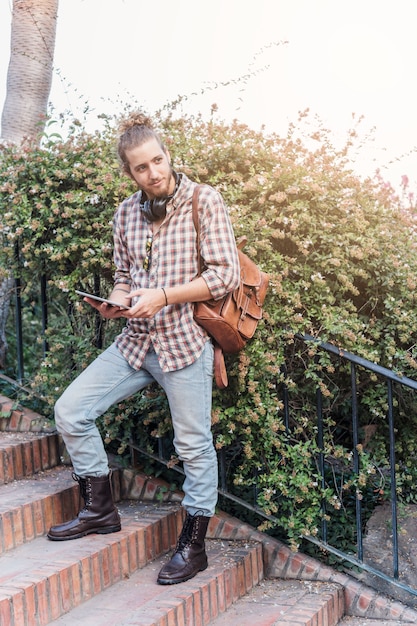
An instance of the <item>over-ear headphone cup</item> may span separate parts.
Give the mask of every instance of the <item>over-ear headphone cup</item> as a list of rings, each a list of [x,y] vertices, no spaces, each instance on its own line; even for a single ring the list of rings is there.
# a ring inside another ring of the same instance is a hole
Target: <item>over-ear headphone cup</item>
[[[166,197],[155,198],[151,200],[147,199],[141,204],[141,208],[147,220],[151,222],[156,221],[160,219],[165,217],[166,213],[166,207],[168,203],[175,195],[178,189],[181,179],[181,175],[173,171],[176,183],[174,191],[172,194]]]
[[[166,207],[167,203],[171,196],[167,198],[156,198],[150,201],[150,205],[151,205],[150,209],[151,213],[155,216],[155,219],[159,219],[166,216]]]
[[[159,199],[147,200],[142,204],[142,210],[147,220],[151,222],[156,221],[164,217],[165,217],[166,211],[167,198],[157,198]]]

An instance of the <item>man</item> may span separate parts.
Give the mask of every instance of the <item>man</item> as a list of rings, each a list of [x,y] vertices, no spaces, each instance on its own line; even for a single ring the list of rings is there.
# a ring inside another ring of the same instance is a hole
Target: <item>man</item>
[[[75,519],[51,528],[47,536],[52,540],[74,539],[92,533],[108,533],[120,530],[120,519],[112,498],[107,456],[95,422],[112,404],[120,402],[156,380],[165,390],[169,403],[174,433],[174,446],[185,472],[183,507],[187,513],[173,558],[159,571],[159,584],[171,584],[186,581],[208,566],[204,540],[209,520],[214,513],[217,497],[218,468],[211,430],[211,408],[213,365],[213,346],[207,334],[193,319],[193,302],[219,298],[239,285],[239,262],[232,228],[221,195],[209,186],[202,187],[199,200],[201,249],[205,270],[199,278],[196,244],[196,234],[192,218],[192,195],[196,184],[172,169],[170,155],[147,117],[134,113],[122,124],[118,150],[124,170],[136,183],[139,190],[120,205],[114,218],[114,245],[115,281],[109,299],[121,305],[131,305],[128,310],[84,298],[106,318],[126,317],[127,323],[122,333],[67,389],[56,403],[55,412],[56,425],[66,444],[85,504]]]

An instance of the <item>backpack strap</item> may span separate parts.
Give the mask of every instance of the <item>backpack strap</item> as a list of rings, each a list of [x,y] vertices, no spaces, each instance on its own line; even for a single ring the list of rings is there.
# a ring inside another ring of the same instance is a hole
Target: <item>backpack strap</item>
[[[192,202],[192,216],[195,229],[196,233],[196,243],[198,259],[198,276],[202,275],[202,261],[200,243],[199,213],[198,208],[198,200],[201,186],[203,185],[198,184],[195,188],[193,193]]]

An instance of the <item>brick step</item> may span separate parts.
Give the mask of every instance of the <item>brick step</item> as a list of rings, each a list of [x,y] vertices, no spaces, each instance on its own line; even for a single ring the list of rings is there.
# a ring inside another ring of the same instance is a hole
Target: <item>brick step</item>
[[[211,623],[219,614],[223,614],[249,590],[250,586],[257,583],[253,579],[253,565],[260,561],[260,546],[211,540],[207,540],[206,546],[209,562],[208,568],[189,581],[179,585],[163,586],[157,584],[156,579],[159,570],[169,557],[163,556],[136,572],[128,579],[121,581],[71,612],[52,622],[50,626],[97,626],[120,626],[135,624],[143,626],[190,625],[201,626]],[[259,571],[255,564],[255,573],[259,577]]]
[[[44,429],[50,428],[51,424],[45,417],[37,413],[26,407],[22,406],[17,402],[5,396],[0,395],[0,431],[20,432],[24,433],[31,432],[35,433],[44,431]]]
[[[15,414],[13,420],[0,422],[0,508],[0,626],[41,626],[58,620],[64,611],[70,610],[74,616],[73,599],[81,600],[80,612],[93,597],[106,597],[110,590],[128,582],[152,559],[159,558],[176,544],[184,513],[180,506],[182,494],[171,490],[166,482],[130,469],[115,469],[112,479],[114,496],[123,515],[122,532],[104,536],[94,535],[78,540],[66,542],[50,542],[44,536],[50,526],[72,518],[77,513],[79,504],[78,485],[73,481],[71,468],[59,466],[61,442],[55,433],[34,432],[45,427],[42,416],[23,410]],[[374,617],[381,626],[389,625],[417,624],[417,611],[383,595],[345,574],[334,570],[303,554],[291,552],[287,546],[219,510],[210,523],[207,536],[211,560],[216,545],[240,547],[254,544],[262,547],[262,567],[258,566],[258,581],[265,571],[269,578],[253,589],[249,595],[230,607],[224,624],[246,626],[248,614],[252,624],[262,626],[261,615],[271,608],[271,602],[285,612],[268,624],[291,626],[307,624],[330,624],[328,611],[323,603],[322,594],[330,596],[336,609],[340,600],[337,587],[343,589],[346,613],[359,616],[357,622],[341,621],[342,625],[371,624]],[[181,610],[176,605],[160,626],[205,626],[192,614],[189,622],[174,620]],[[197,581],[204,572],[191,581],[169,588],[153,584],[159,592],[176,594],[182,599],[184,586]],[[219,612],[212,625],[221,626],[222,612]],[[106,625],[99,614],[91,624]],[[140,616],[132,616],[131,624],[141,625]],[[297,603],[289,607],[290,597],[297,598]],[[199,595],[212,593],[212,582],[208,591],[201,591]],[[290,612],[299,608],[305,612],[301,615]],[[29,424],[33,432],[21,432]],[[4,432],[8,427],[15,428],[17,432]],[[138,558],[139,552],[146,555],[145,561]],[[160,565],[154,564],[155,576]],[[5,408],[0,396],[0,408]],[[183,605],[188,607],[191,599]]]
[[[53,542],[42,536],[2,555],[0,574],[0,624],[9,626],[45,626],[82,604],[81,615],[87,608],[85,602],[95,597],[99,607],[103,605],[103,598],[110,596],[110,603],[114,593],[141,568],[143,576],[139,594],[135,594],[135,602],[140,602],[140,624],[167,626],[167,624],[207,624],[206,616],[220,614],[263,578],[262,545],[258,542],[207,540],[209,567],[189,582],[169,587],[156,585],[156,577],[163,557],[174,546],[183,521],[183,512],[178,505],[145,504],[138,502],[123,502],[118,504],[122,519],[122,531],[106,535],[93,535],[73,541]],[[106,623],[100,612],[92,623],[102,626]],[[121,608],[124,617],[129,608],[127,598]],[[115,623],[122,624],[119,614]],[[79,621],[69,617],[72,624]],[[173,617],[180,621],[167,621]]]
[[[269,579],[263,581],[236,604],[231,607],[227,614],[222,615],[209,624],[212,626],[309,626],[316,625],[337,626],[344,613],[345,606],[344,597],[344,588],[340,585],[331,583],[313,582],[290,580]]]
[[[73,518],[79,511],[80,501],[78,484],[74,481],[72,469],[66,466],[57,466],[52,469],[40,472],[24,479],[0,485],[0,555],[37,537],[45,535],[51,526]],[[182,498],[181,494],[169,491],[163,481],[129,470],[121,471],[115,467],[112,474],[112,486],[114,498],[117,504],[120,500],[140,500],[146,502],[180,503]]]
[[[167,558],[162,557],[143,569],[133,574],[129,580],[122,581],[76,609],[52,622],[50,626],[119,626],[183,626],[187,625],[200,626],[306,626],[317,625],[336,626],[343,610],[343,591],[341,587],[316,583],[308,585],[299,581],[280,581],[264,580],[242,597],[238,597],[223,610],[224,603],[223,572],[218,570],[224,557],[230,559],[227,555],[231,548],[225,547],[225,555],[221,558],[209,553],[210,567],[191,581],[164,589],[155,583],[156,574]]]
[[[0,485],[24,478],[53,467],[59,464],[59,438],[56,433],[48,434],[34,433],[28,432],[26,433],[0,432]]]
[[[4,554],[1,559],[0,578],[0,624],[17,626],[25,624],[24,615],[28,618],[28,626],[46,624],[83,600],[92,596],[116,581],[128,576],[138,568],[170,549],[174,543],[181,523],[181,510],[177,507],[163,509],[154,505],[143,505],[135,502],[133,507],[131,503],[119,503],[123,526],[122,532],[105,535],[92,535],[78,540],[62,542],[51,542],[45,537],[39,537]]]
[[[49,530],[50,526],[61,522],[72,517],[78,509],[79,502],[78,487],[72,478],[72,470],[61,466],[44,472],[40,472],[32,477],[2,485],[0,485],[0,555],[45,534]]]

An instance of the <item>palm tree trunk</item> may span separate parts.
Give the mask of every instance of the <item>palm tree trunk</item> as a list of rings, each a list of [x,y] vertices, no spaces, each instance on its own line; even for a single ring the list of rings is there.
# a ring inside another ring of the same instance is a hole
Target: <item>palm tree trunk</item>
[[[33,137],[41,133],[44,128],[51,85],[58,5],[58,0],[14,0],[11,33],[11,47],[7,81],[7,92],[2,117],[1,136],[3,140],[19,143],[24,137]]]
[[[20,143],[24,138],[39,139],[46,123],[47,108],[51,86],[58,6],[58,0],[13,0],[13,8],[11,32],[11,49],[7,80],[7,92],[1,120],[1,140],[5,142]],[[4,368],[7,351],[7,344],[5,332],[11,294],[13,287],[13,279],[9,276],[0,285],[0,368]]]

